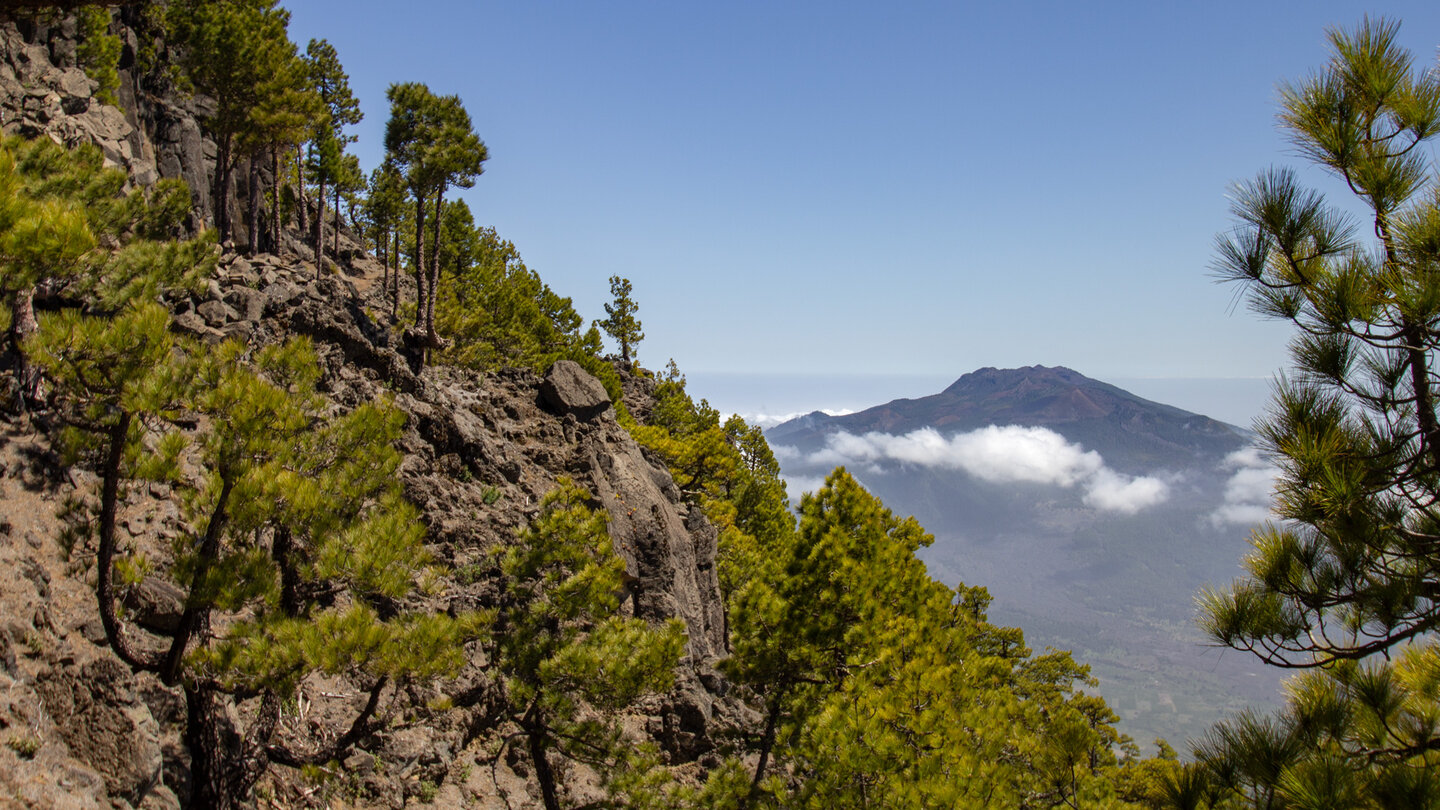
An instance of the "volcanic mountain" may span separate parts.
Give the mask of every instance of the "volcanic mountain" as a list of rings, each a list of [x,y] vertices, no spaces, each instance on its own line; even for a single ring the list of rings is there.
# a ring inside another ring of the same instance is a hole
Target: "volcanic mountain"
[[[1122,727],[1143,743],[1158,735],[1197,734],[1230,711],[1275,703],[1277,677],[1249,657],[1211,648],[1195,623],[1194,596],[1206,586],[1226,583],[1238,575],[1249,527],[1265,517],[1269,494],[1268,470],[1250,446],[1254,435],[1240,428],[1144,398],[1066,368],[1033,367],[1014,369],[983,368],[965,375],[937,395],[891,401],[850,415],[807,414],[766,432],[794,495],[817,486],[834,466],[843,465],[898,514],[913,514],[937,539],[922,554],[934,577],[984,586],[994,595],[991,619],[1025,628],[1029,645],[1072,650],[1077,659],[1092,665],[1103,695],[1122,717]]]
[[[1210,418],[1142,398],[1110,384],[1095,380],[1068,368],[1035,366],[1016,369],[983,368],[964,375],[940,393],[916,399],[899,399],[852,414],[833,416],[817,411],[782,424],[766,432],[771,443],[810,452],[825,444],[826,437],[837,433],[902,435],[928,427],[948,436],[997,424],[1049,428],[1073,442],[1100,453],[1113,468],[1132,473],[1167,465],[1189,455],[1219,458],[1244,446],[1251,440],[1247,431]]]

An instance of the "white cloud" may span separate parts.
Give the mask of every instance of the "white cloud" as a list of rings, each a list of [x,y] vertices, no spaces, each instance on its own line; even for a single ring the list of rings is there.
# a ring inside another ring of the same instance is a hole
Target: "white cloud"
[[[1271,509],[1273,489],[1279,471],[1265,459],[1257,447],[1252,446],[1229,454],[1222,464],[1222,468],[1234,470],[1226,484],[1223,501],[1211,518],[1216,525],[1236,524],[1253,525],[1261,523],[1274,517]]]
[[[925,428],[900,436],[874,432],[861,435],[842,433],[829,435],[825,447],[804,457],[805,462],[818,466],[871,465],[886,461],[910,464],[924,467],[961,470],[979,479],[997,483],[1039,483],[1069,488],[1080,484],[1086,491],[1085,501],[1094,508],[1130,514],[1162,502],[1170,496],[1168,484],[1154,477],[1133,478],[1108,469],[1099,453],[1071,443],[1055,432],[1041,427],[992,426],[946,438],[933,428]],[[800,455],[789,450],[791,459]]]
[[[1166,500],[1169,494],[1168,485],[1162,480],[1150,476],[1129,478],[1103,467],[1088,483],[1084,502],[1098,509],[1133,514],[1145,508],[1156,505]]]
[[[787,495],[791,502],[792,507],[798,506],[800,496],[804,493],[812,493],[818,491],[824,484],[824,478],[816,476],[801,476],[783,475],[782,477],[785,482]]]

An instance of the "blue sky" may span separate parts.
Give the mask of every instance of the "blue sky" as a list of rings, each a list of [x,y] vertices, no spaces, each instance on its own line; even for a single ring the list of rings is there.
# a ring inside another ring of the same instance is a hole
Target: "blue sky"
[[[1301,164],[1274,123],[1276,83],[1300,77],[1324,63],[1326,26],[1355,24],[1366,12],[1403,20],[1402,41],[1427,68],[1440,46],[1440,4],[1433,2],[992,3],[912,2],[426,2],[400,14],[393,2],[290,0],[292,39],[327,38],[338,50],[366,114],[355,150],[368,170],[380,161],[388,84],[413,80],[461,96],[492,156],[475,188],[463,193],[480,221],[516,243],[526,262],[588,318],[601,317],[611,274],[632,279],[646,335],[638,357],[654,369],[672,357],[688,372],[932,375],[953,378],[981,366],[1065,365],[1100,379],[1266,377],[1284,365],[1287,330],[1251,315],[1209,272],[1214,234],[1229,226],[1227,187],[1272,164]],[[1334,181],[1312,172],[1315,185],[1338,194]]]

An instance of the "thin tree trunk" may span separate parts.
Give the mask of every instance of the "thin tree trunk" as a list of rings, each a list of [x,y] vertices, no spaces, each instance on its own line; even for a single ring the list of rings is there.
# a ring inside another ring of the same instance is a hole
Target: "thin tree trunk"
[[[222,536],[227,517],[228,498],[232,492],[235,483],[232,476],[225,476],[198,550],[198,554],[188,591],[192,600],[196,600],[220,554]],[[210,607],[203,600],[187,605],[181,616],[161,673],[162,681],[170,687],[180,682],[185,654],[191,640],[208,632]]]
[[[300,151],[297,147],[295,157],[297,201],[297,223],[300,235],[308,232],[308,200],[305,193],[304,183],[303,159]]]
[[[279,255],[281,240],[281,215],[282,201],[280,173],[279,174],[280,160],[279,155],[280,149],[277,144],[271,147],[272,177],[271,248],[274,254]]]
[[[398,226],[391,235],[392,240],[392,254],[394,258],[394,268],[391,280],[392,285],[391,306],[391,319],[398,319],[399,276],[400,266],[400,230]]]
[[[263,227],[261,217],[259,163],[256,155],[251,155],[248,161],[248,225],[249,229],[248,238],[247,255],[252,258],[260,251],[260,238]]]
[[[424,197],[417,193],[416,210],[414,268],[417,284],[417,306],[415,327],[417,331],[424,329],[426,305],[428,297],[426,283],[426,265],[424,261],[424,237],[425,203]]]
[[[431,265],[429,269],[429,292],[425,314],[425,321],[427,348],[437,345],[437,337],[434,325],[434,313],[435,303],[438,296],[438,286],[441,256],[440,248],[443,207],[443,196],[446,185],[442,183],[437,190],[435,218],[433,226],[433,237],[431,245]]]
[[[535,724],[527,729],[527,747],[534,767],[546,810],[561,810],[555,776],[547,758],[546,736],[542,725]]]
[[[212,196],[215,206],[214,219],[219,238],[222,243],[231,238],[231,223],[229,215],[229,191],[232,175],[231,156],[232,135],[227,134],[222,136],[217,146],[217,167]]]
[[[120,470],[133,413],[121,410],[119,418],[108,430],[108,446],[102,474],[101,507],[98,530],[97,571],[96,593],[101,622],[112,650],[126,663],[135,669],[158,672],[164,663],[163,657],[153,653],[147,655],[130,645],[116,616],[113,578],[116,516],[118,508]]]
[[[316,276],[317,280],[323,276],[324,244],[324,220],[325,198],[325,185],[323,179],[317,183],[317,209],[314,227],[314,247],[316,267]]]
[[[38,322],[35,316],[33,302],[36,291],[34,285],[15,292],[11,305],[11,322],[9,331],[10,349],[14,352],[16,378],[19,384],[18,400],[22,409],[28,408],[28,403],[37,397],[39,384],[39,372],[27,358],[23,345],[28,336],[39,330]]]
[[[390,281],[392,254],[390,247],[390,237],[387,228],[377,228],[376,241],[377,249],[381,256],[383,273],[382,278],[382,293],[388,292],[390,288]]]
[[[756,796],[768,764],[769,757],[775,743],[777,727],[782,705],[779,694],[777,695],[767,714],[766,723],[761,743],[760,756],[751,787],[751,796]]]
[[[340,207],[340,189],[338,185],[334,188],[334,202],[333,206],[334,216],[333,239],[333,253],[337,262],[339,261],[339,246],[341,222]]]

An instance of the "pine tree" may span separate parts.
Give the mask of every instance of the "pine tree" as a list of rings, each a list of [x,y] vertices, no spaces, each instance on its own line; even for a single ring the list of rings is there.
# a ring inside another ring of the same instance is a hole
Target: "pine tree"
[[[0,245],[15,247],[3,279],[25,283],[44,277],[63,283],[69,305],[42,316],[21,347],[48,384],[54,416],[67,427],[56,439],[72,462],[93,463],[100,478],[98,500],[71,514],[76,538],[95,547],[97,608],[109,645],[123,661],[185,691],[193,807],[238,807],[270,762],[295,766],[334,759],[370,729],[381,690],[397,678],[426,677],[455,670],[463,662],[464,644],[486,624],[482,616],[417,615],[402,608],[426,559],[418,515],[400,496],[396,475],[401,414],[385,401],[363,405],[339,416],[315,389],[320,373],[313,351],[303,339],[256,350],[232,342],[211,348],[174,337],[169,314],[155,298],[214,269],[214,245],[206,241],[156,242],[189,207],[183,186],[119,195],[124,175],[102,169],[97,151],[66,152],[47,140],[27,145],[11,139],[0,150],[0,214],[11,227],[0,234]],[[348,731],[322,744],[277,734],[280,706],[313,672],[358,677],[371,693]],[[122,545],[115,523],[130,484],[144,479],[169,482],[182,505],[183,531],[170,550]],[[148,633],[127,626],[115,605],[125,590],[148,571],[170,579],[185,593],[183,614],[172,631]],[[232,717],[244,701],[251,701],[246,729],[237,728]],[[94,234],[106,234],[119,248],[95,249]]]
[[[176,344],[167,333],[169,314],[154,304],[132,305],[114,319],[67,313],[55,317],[32,343],[74,425],[72,453],[96,444],[103,456],[101,498],[94,521],[99,611],[111,648],[134,669],[155,673],[165,684],[184,686],[187,708],[185,740],[190,753],[193,807],[238,807],[271,762],[295,766],[332,760],[367,732],[382,691],[394,677],[426,677],[457,670],[464,660],[464,642],[481,627],[481,618],[394,613],[426,561],[417,513],[401,499],[395,477],[400,455],[393,448],[403,417],[385,403],[363,405],[340,417],[325,417],[328,403],[313,390],[319,372],[310,346],[301,340],[252,352],[233,341],[211,350]],[[281,706],[314,673],[357,676],[368,682],[369,698],[345,733],[323,745],[279,738],[275,730]],[[185,528],[167,563],[118,546],[114,517],[127,480],[164,479],[185,493]],[[173,633],[143,634],[127,629],[116,612],[117,575],[153,569],[164,572],[186,595],[185,608]],[[183,408],[210,426],[193,440],[166,418]],[[260,701],[247,728],[237,728],[231,718],[234,704],[253,697]],[[182,474],[182,457],[199,466],[199,476]]]
[[[392,235],[398,234],[404,213],[404,181],[392,163],[387,161],[371,172],[363,209],[364,215],[372,230],[373,243],[385,269],[386,276],[382,281],[383,288],[391,291],[392,318],[397,314],[398,302],[398,275],[401,261],[392,246]],[[393,279],[388,276],[392,271],[395,275]]]
[[[153,188],[120,194],[126,178],[120,170],[103,170],[100,150],[90,147],[69,151],[44,138],[27,142],[13,136],[0,141],[0,275],[0,292],[5,298],[7,349],[18,385],[21,403],[34,396],[37,380],[25,359],[24,340],[38,329],[32,302],[42,285],[52,293],[88,299],[97,308],[114,309],[133,297],[156,292],[159,284],[181,284],[198,264],[202,243],[155,245],[142,240],[171,233],[189,210],[189,195],[182,181],[162,181]],[[94,250],[101,236],[125,242],[120,251]]]
[[[547,810],[561,809],[559,785],[550,762],[551,753],[573,757],[613,770],[624,766],[627,758],[623,730],[608,714],[631,705],[642,696],[668,689],[685,645],[684,623],[674,619],[656,629],[643,620],[618,616],[625,564],[614,551],[604,512],[593,507],[588,492],[563,479],[543,500],[541,516],[500,559],[506,589],[497,623],[507,631],[497,635],[491,658],[504,680],[504,693],[511,718],[525,738]]]
[[[316,186],[317,209],[314,221],[314,251],[318,278],[323,265],[324,249],[324,215],[327,185],[344,184],[351,187],[359,182],[358,160],[344,154],[346,145],[354,139],[344,134],[344,128],[359,122],[364,117],[350,88],[348,79],[335,49],[328,41],[312,39],[307,46],[305,61],[308,67],[311,85],[321,100],[323,110],[313,131],[311,152],[307,168]],[[334,192],[338,201],[340,191],[338,187]]]
[[[732,657],[723,663],[725,671],[760,697],[766,718],[754,750],[760,754],[742,802],[749,806],[924,808],[928,807],[1079,806],[1113,794],[1122,767],[1116,752],[1131,752],[1130,742],[1113,729],[1117,718],[1100,699],[1079,691],[1096,684],[1068,653],[1051,651],[1032,658],[1019,630],[993,627],[985,620],[989,597],[983,588],[949,588],[930,578],[915,553],[933,540],[912,518],[899,519],[840,468],[817,493],[801,498],[799,528],[766,551],[774,562],[761,563],[732,600]]]
[[[387,92],[392,108],[386,131],[387,157],[402,171],[415,204],[414,268],[417,284],[416,333],[424,349],[442,348],[442,343],[435,328],[435,308],[439,278],[439,249],[445,191],[451,186],[470,188],[482,171],[489,152],[474,131],[470,118],[457,96],[436,96],[423,84],[405,83],[391,86]],[[428,254],[425,240],[427,206],[433,206],[434,216]]]
[[[1440,129],[1440,74],[1415,69],[1411,55],[1397,44],[1397,23],[1367,19],[1351,30],[1330,30],[1331,59],[1321,72],[1281,88],[1281,121],[1301,154],[1343,180],[1366,215],[1358,221],[1301,183],[1293,170],[1273,169],[1238,187],[1233,199],[1239,227],[1220,238],[1218,266],[1225,277],[1242,285],[1254,310],[1297,326],[1290,348],[1295,369],[1278,385],[1269,415],[1257,430],[1280,470],[1274,508],[1281,522],[1255,530],[1245,579],[1203,595],[1204,627],[1221,644],[1252,652],[1271,665],[1309,670],[1291,686],[1287,708],[1274,719],[1245,715],[1216,727],[1196,750],[1216,786],[1256,806],[1433,806],[1440,789],[1440,732],[1437,728],[1440,655],[1433,635],[1440,622],[1440,521],[1432,509],[1440,489],[1440,419],[1437,415],[1435,360],[1440,338],[1433,326],[1440,317],[1440,188],[1429,160],[1429,144]]]
[[[240,136],[241,145],[249,158],[249,206],[247,223],[250,231],[247,251],[252,256],[261,249],[261,233],[268,231],[271,249],[279,252],[282,212],[282,158],[307,139],[323,113],[322,100],[310,85],[307,64],[302,60],[293,44],[288,42],[277,57],[279,61],[260,93],[260,101],[251,112],[251,124]],[[268,156],[271,170],[270,213],[268,227],[260,220],[260,161]]]
[[[607,317],[595,323],[620,345],[622,363],[630,364],[632,357],[632,350],[644,337],[640,321],[635,317],[638,307],[631,296],[633,291],[630,280],[613,275],[610,279],[610,288],[613,301],[604,306]]]
[[[290,15],[273,0],[233,0],[218,3],[199,0],[178,0],[167,7],[167,20],[180,53],[179,63],[184,76],[195,89],[213,98],[216,111],[204,121],[214,136],[217,148],[215,177],[212,193],[216,229],[222,242],[231,238],[230,193],[234,169],[241,152],[238,141],[255,127],[255,112],[263,107],[267,90],[271,88],[276,74],[288,68],[293,47],[286,34]]]

